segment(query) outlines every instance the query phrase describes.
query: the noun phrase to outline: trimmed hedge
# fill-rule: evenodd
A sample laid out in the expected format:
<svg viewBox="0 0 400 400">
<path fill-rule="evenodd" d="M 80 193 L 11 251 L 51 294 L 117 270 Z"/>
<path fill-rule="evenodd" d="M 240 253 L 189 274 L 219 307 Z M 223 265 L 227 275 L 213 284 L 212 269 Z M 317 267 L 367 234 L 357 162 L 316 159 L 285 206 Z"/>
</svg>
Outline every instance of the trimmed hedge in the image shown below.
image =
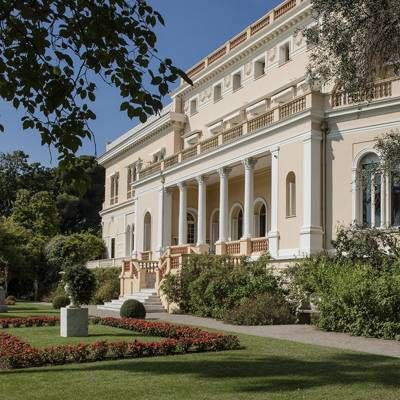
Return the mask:
<svg viewBox="0 0 400 400">
<path fill-rule="evenodd" d="M 121 307 L 120 312 L 120 316 L 123 318 L 131 318 L 144 319 L 146 315 L 146 311 L 144 305 L 140 302 L 137 300 L 133 299 L 129 299 L 124 302 Z"/>
</svg>

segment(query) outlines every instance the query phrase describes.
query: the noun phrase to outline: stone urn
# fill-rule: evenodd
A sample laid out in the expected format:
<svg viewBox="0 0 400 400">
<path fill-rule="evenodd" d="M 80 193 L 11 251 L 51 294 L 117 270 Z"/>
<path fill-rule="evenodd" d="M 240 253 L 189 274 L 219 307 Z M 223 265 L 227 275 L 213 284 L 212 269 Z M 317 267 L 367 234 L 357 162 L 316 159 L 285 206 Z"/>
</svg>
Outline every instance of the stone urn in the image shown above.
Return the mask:
<svg viewBox="0 0 400 400">
<path fill-rule="evenodd" d="M 7 306 L 5 303 L 5 291 L 3 287 L 1 285 L 0 288 L 0 312 L 7 312 L 8 307 Z"/>
<path fill-rule="evenodd" d="M 70 299 L 70 303 L 67 307 L 61 308 L 60 313 L 60 337 L 88 337 L 88 308 L 82 308 L 78 305 L 76 305 L 74 299 L 69 290 L 68 285 L 65 285 L 65 290 L 67 294 Z"/>
</svg>

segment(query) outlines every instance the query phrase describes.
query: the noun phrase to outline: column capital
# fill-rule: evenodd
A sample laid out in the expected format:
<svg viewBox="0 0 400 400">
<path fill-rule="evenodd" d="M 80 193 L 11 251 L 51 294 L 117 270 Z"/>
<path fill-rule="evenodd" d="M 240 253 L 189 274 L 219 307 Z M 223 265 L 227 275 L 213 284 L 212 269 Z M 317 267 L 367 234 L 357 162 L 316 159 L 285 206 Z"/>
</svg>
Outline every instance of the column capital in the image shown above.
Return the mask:
<svg viewBox="0 0 400 400">
<path fill-rule="evenodd" d="M 278 157 L 280 148 L 278 145 L 277 147 L 271 148 L 270 151 L 271 155 L 276 158 Z"/>
<path fill-rule="evenodd" d="M 232 170 L 232 168 L 228 167 L 222 167 L 217 170 L 220 177 L 225 177 L 229 176 L 229 175 Z"/>
<path fill-rule="evenodd" d="M 204 184 L 206 182 L 207 178 L 207 176 L 203 175 L 199 175 L 201 176 L 198 176 L 195 178 L 198 184 L 201 185 L 199 184 Z"/>
<path fill-rule="evenodd" d="M 242 163 L 246 170 L 247 169 L 253 169 L 257 162 L 257 159 L 253 158 L 254 157 L 250 157 L 243 160 L 242 159 Z"/>
<path fill-rule="evenodd" d="M 179 190 L 183 190 L 186 189 L 187 186 L 186 182 L 179 182 L 177 185 L 179 189 Z"/>
</svg>

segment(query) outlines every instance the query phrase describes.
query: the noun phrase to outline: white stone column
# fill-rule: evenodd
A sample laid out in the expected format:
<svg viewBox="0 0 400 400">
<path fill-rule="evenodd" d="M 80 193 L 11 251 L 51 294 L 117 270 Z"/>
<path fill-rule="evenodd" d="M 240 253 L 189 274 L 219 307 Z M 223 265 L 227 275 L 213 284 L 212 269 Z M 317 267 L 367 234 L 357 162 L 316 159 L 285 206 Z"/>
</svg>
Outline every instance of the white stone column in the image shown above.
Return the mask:
<svg viewBox="0 0 400 400">
<path fill-rule="evenodd" d="M 271 217 L 270 215 L 271 227 L 268 233 L 269 252 L 273 258 L 277 258 L 279 254 L 279 240 L 280 236 L 278 226 L 279 195 L 279 148 L 275 148 L 271 150 Z"/>
<path fill-rule="evenodd" d="M 164 237 L 165 215 L 165 191 L 164 182 L 162 182 L 162 186 L 159 190 L 159 196 L 158 213 L 157 236 L 158 245 L 157 246 L 157 250 L 159 258 L 160 258 L 163 253 L 164 249 Z"/>
<path fill-rule="evenodd" d="M 198 186 L 198 211 L 197 234 L 197 246 L 200 247 L 206 245 L 206 179 L 203 175 L 196 178 Z"/>
<path fill-rule="evenodd" d="M 179 223 L 178 244 L 181 245 L 186 244 L 187 240 L 187 187 L 185 182 L 178 183 L 179 193 Z"/>
<path fill-rule="evenodd" d="M 138 258 L 138 232 L 138 196 L 136 196 L 131 200 L 133 200 L 135 205 L 134 224 L 134 231 L 135 229 L 133 248 L 131 256 L 133 260 Z"/>
<path fill-rule="evenodd" d="M 321 225 L 321 144 L 322 136 L 318 133 L 310 133 L 308 138 L 303 141 L 303 221 L 303 225 L 300 232 L 301 238 L 300 242 L 301 246 L 301 251 L 305 256 L 322 250 L 322 241 L 323 233 Z"/>
<path fill-rule="evenodd" d="M 231 169 L 226 167 L 218 170 L 220 181 L 219 216 L 219 238 L 218 242 L 223 243 L 227 241 L 228 215 L 228 180 Z"/>
<path fill-rule="evenodd" d="M 251 239 L 253 234 L 254 216 L 254 208 L 253 210 L 254 202 L 254 167 L 257 161 L 256 159 L 252 158 L 248 158 L 243 161 L 245 172 L 244 202 L 244 224 L 243 235 L 242 239 Z"/>
</svg>

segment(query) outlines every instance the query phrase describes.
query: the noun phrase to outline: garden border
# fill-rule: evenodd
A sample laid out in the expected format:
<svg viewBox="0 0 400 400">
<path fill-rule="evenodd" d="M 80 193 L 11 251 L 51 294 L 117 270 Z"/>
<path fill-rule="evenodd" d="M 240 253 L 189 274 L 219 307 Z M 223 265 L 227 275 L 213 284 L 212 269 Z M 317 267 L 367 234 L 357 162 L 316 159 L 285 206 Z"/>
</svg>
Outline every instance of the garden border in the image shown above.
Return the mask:
<svg viewBox="0 0 400 400">
<path fill-rule="evenodd" d="M 11 369 L 37 367 L 48 365 L 61 365 L 69 363 L 79 363 L 130 358 L 148 357 L 199 352 L 221 351 L 238 349 L 241 345 L 237 336 L 210 332 L 201 329 L 161 322 L 157 322 L 125 318 L 123 319 L 111 317 L 107 318 L 93 318 L 92 323 L 129 330 L 148 335 L 167 338 L 159 342 L 123 341 L 116 342 L 100 341 L 89 344 L 63 345 L 47 347 L 43 349 L 36 348 L 14 336 L 4 332 L 0 332 L 0 369 Z M 54 326 L 59 319 L 55 317 L 27 317 L 29 318 L 0 319 L 0 326 L 7 328 L 11 326 L 16 327 L 27 326 L 31 327 Z M 13 321 L 16 325 L 12 323 L 5 324 L 4 320 Z"/>
</svg>

